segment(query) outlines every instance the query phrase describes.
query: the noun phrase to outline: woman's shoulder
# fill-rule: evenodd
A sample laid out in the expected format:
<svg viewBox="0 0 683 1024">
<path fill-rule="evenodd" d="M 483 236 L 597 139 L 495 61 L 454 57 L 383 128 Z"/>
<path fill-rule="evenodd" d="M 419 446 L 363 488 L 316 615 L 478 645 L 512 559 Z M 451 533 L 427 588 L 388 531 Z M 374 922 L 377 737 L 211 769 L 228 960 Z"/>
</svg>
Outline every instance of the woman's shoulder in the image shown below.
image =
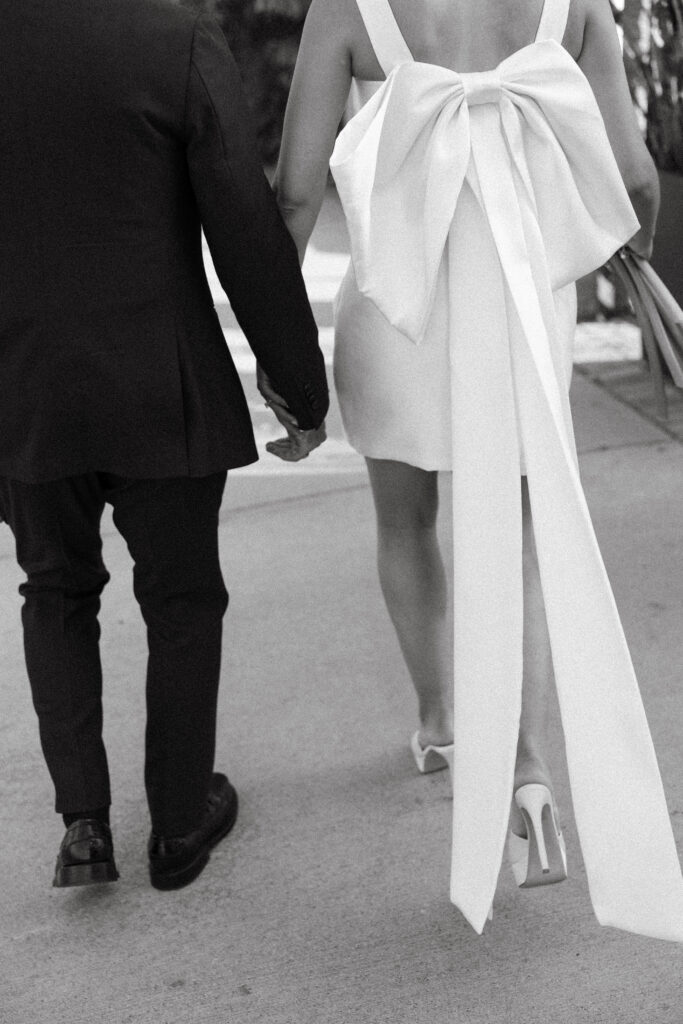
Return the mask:
<svg viewBox="0 0 683 1024">
<path fill-rule="evenodd" d="M 571 0 L 572 7 L 576 7 L 578 16 L 582 17 L 584 24 L 599 25 L 607 27 L 612 31 L 614 29 L 615 21 L 612 3 L 608 0 Z"/>
<path fill-rule="evenodd" d="M 571 0 L 567 28 L 565 35 L 564 44 L 574 58 L 578 60 L 583 50 L 584 44 L 589 36 L 600 45 L 613 46 L 613 42 L 616 35 L 616 28 L 613 10 L 610 0 Z"/>
<path fill-rule="evenodd" d="M 564 43 L 576 58 L 581 52 L 587 32 L 612 36 L 615 34 L 615 22 L 612 6 L 609 0 L 571 0 L 566 34 Z"/>
</svg>

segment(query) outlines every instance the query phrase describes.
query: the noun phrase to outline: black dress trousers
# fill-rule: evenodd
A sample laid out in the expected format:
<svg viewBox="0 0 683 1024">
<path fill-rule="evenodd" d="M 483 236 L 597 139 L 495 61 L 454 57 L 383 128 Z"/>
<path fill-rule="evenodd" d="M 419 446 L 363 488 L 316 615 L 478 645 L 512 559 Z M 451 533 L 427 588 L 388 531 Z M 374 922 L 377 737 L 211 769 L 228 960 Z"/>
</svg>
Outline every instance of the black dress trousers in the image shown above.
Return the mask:
<svg viewBox="0 0 683 1024">
<path fill-rule="evenodd" d="M 217 555 L 217 518 L 226 472 L 258 459 L 248 405 L 214 305 L 203 262 L 202 228 L 221 284 L 257 360 L 304 429 L 321 425 L 329 403 L 324 359 L 295 248 L 264 172 L 237 67 L 215 18 L 169 0 L 0 0 L 0 508 L 15 533 L 19 561 L 26 572 L 24 618 L 27 662 L 43 745 L 62 813 L 95 809 L 109 802 L 109 779 L 103 746 L 98 611 L 107 573 L 102 561 L 99 522 L 107 501 L 135 560 L 134 587 L 149 633 L 146 781 L 154 831 L 171 837 L 196 826 L 205 806 L 213 759 L 222 620 L 227 601 Z"/>
<path fill-rule="evenodd" d="M 95 472 L 53 482 L 30 484 L 0 477 L 0 510 L 16 537 L 17 559 L 28 579 L 19 589 L 25 599 L 22 611 L 26 660 L 43 751 L 56 791 L 56 809 L 61 814 L 110 804 L 109 772 L 102 736 L 102 678 L 99 650 L 99 598 L 109 577 L 102 559 L 100 521 L 106 502 L 111 503 L 116 527 L 125 539 L 134 562 L 134 591 L 147 627 L 149 654 L 147 670 L 147 713 L 145 779 L 153 831 L 166 836 L 181 835 L 197 826 L 203 813 L 214 760 L 217 698 L 221 655 L 222 621 L 228 602 L 218 556 L 218 516 L 226 479 L 225 471 L 205 477 L 136 480 Z"/>
</svg>

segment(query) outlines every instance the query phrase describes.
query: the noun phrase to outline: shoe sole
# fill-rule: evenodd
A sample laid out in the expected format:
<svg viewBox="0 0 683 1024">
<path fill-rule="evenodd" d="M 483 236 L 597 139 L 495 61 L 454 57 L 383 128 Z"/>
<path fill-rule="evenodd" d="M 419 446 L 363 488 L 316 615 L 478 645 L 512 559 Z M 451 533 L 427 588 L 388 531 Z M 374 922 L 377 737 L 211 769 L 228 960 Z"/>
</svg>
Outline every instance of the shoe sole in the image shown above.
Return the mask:
<svg viewBox="0 0 683 1024">
<path fill-rule="evenodd" d="M 197 856 L 190 863 L 175 871 L 169 871 L 165 872 L 156 870 L 150 865 L 150 881 L 153 887 L 161 891 L 172 891 L 186 886 L 195 880 L 201 873 L 209 861 L 210 857 L 210 852 L 232 829 L 236 821 L 238 812 L 238 800 L 236 795 L 232 813 L 224 822 L 220 829 L 210 837 L 206 845 L 199 850 Z"/>
<path fill-rule="evenodd" d="M 66 865 L 56 870 L 53 882 L 53 887 L 71 887 L 114 882 L 120 877 L 113 861 L 107 861 L 76 865 Z"/>
</svg>

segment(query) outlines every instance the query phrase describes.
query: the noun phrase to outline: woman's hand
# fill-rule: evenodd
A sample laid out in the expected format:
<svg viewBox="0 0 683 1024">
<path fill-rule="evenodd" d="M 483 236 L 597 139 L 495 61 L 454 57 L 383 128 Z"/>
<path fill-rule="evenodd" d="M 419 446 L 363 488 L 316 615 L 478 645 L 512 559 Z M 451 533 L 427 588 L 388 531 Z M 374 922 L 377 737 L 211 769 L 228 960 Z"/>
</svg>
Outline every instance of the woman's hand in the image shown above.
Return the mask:
<svg viewBox="0 0 683 1024">
<path fill-rule="evenodd" d="M 653 251 L 653 240 L 650 232 L 644 232 L 642 228 L 627 244 L 628 248 L 634 252 L 638 256 L 648 261 L 651 259 Z"/>
<path fill-rule="evenodd" d="M 266 401 L 266 405 L 275 411 L 275 407 L 279 407 L 283 410 L 288 410 L 287 404 L 284 398 L 278 394 L 268 376 L 258 363 L 256 369 L 256 378 L 257 388 L 259 392 Z"/>
<path fill-rule="evenodd" d="M 259 365 L 257 365 L 257 387 L 262 397 L 266 399 L 265 403 L 267 407 L 271 409 L 280 423 L 288 429 L 291 427 L 298 429 L 298 423 L 296 419 L 289 410 L 286 401 L 277 392 L 274 388 L 269 378 Z"/>
</svg>

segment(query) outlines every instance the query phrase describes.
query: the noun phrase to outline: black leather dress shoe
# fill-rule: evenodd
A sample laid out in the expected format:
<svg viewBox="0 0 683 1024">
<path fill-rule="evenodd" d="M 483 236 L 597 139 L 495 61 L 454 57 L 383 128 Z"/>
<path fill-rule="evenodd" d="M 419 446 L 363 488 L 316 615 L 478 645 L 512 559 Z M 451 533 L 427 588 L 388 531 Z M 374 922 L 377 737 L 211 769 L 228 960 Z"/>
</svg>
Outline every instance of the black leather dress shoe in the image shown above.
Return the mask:
<svg viewBox="0 0 683 1024">
<path fill-rule="evenodd" d="M 197 829 L 182 836 L 167 838 L 151 833 L 148 848 L 151 885 L 160 890 L 173 890 L 188 885 L 200 874 L 208 862 L 211 850 L 232 828 L 237 818 L 238 804 L 237 793 L 224 774 L 214 773 L 210 786 L 205 817 Z"/>
<path fill-rule="evenodd" d="M 107 824 L 97 819 L 86 818 L 77 820 L 70 825 L 63 838 L 57 860 L 53 886 L 58 887 L 76 886 L 117 881 L 119 875 L 115 865 L 111 830 Z"/>
</svg>

